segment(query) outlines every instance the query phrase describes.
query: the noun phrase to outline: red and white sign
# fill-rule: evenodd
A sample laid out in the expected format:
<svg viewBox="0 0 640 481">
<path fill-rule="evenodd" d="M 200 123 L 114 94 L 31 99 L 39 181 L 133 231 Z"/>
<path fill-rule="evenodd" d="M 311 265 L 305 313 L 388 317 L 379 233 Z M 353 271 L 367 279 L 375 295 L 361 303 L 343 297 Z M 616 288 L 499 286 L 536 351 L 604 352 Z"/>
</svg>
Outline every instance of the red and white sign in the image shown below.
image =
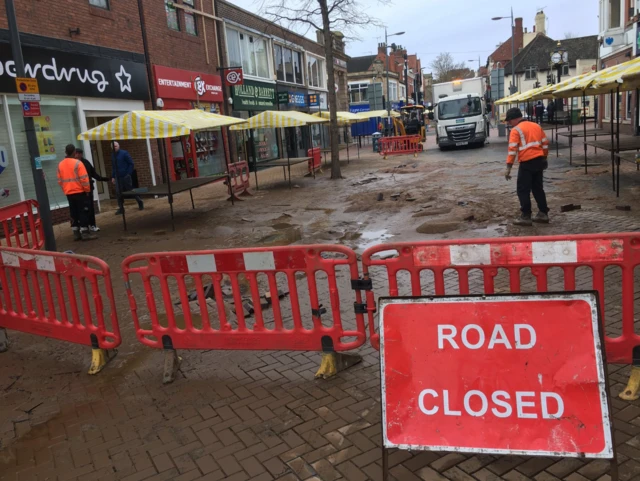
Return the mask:
<svg viewBox="0 0 640 481">
<path fill-rule="evenodd" d="M 41 114 L 40 102 L 21 102 L 22 106 L 23 113 L 23 117 L 39 117 L 43 114 Z"/>
<path fill-rule="evenodd" d="M 158 97 L 163 99 L 198 100 L 206 102 L 222 102 L 224 98 L 222 90 L 222 84 L 220 76 L 154 65 L 153 67 L 157 93 Z"/>
<path fill-rule="evenodd" d="M 383 440 L 385 446 L 403 449 L 600 458 L 613 458 L 612 438 L 598 318 L 596 293 L 575 293 L 468 297 L 382 299 L 380 305 L 381 364 L 382 374 Z"/>
<path fill-rule="evenodd" d="M 243 85 L 243 70 L 240 66 L 239 68 L 228 68 L 223 70 L 225 82 L 225 85 L 230 86 L 234 86 Z"/>
</svg>

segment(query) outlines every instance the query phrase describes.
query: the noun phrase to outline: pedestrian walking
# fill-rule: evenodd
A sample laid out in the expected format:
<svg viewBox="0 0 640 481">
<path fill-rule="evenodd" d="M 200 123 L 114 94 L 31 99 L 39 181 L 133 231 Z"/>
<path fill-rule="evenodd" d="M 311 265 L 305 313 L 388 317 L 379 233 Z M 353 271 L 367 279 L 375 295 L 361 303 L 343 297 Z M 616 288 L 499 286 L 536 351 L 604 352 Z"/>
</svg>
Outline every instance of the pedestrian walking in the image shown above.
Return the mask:
<svg viewBox="0 0 640 481">
<path fill-rule="evenodd" d="M 543 120 L 544 112 L 545 109 L 543 104 L 542 101 L 538 101 L 537 106 L 536 104 L 535 110 L 536 122 L 540 125 L 541 125 Z"/>
<path fill-rule="evenodd" d="M 556 108 L 555 103 L 553 99 L 550 99 L 547 105 L 547 112 L 548 122 L 550 123 L 554 123 L 555 119 L 555 114 Z"/>
<path fill-rule="evenodd" d="M 83 157 L 83 149 L 76 148 L 75 158 L 82 162 L 89 176 L 90 182 L 90 192 L 88 220 L 89 224 L 89 231 L 96 232 L 100 231 L 99 227 L 96 225 L 95 214 L 95 208 L 93 200 L 94 184 L 93 180 L 105 182 L 109 182 L 109 178 L 104 177 L 98 174 L 93 165 L 87 159 Z"/>
<path fill-rule="evenodd" d="M 134 163 L 129 153 L 125 150 L 121 149 L 118 142 L 114 142 L 112 156 L 112 182 L 116 187 L 116 193 L 118 200 L 118 209 L 115 215 L 122 215 L 124 208 L 124 201 L 121 195 L 122 192 L 127 192 L 133 190 L 133 183 L 132 176 L 134 168 Z M 140 196 L 137 195 L 134 197 L 137 202 L 140 210 L 144 210 L 144 204 Z"/>
<path fill-rule="evenodd" d="M 549 211 L 543 186 L 543 173 L 548 166 L 548 155 L 549 143 L 542 128 L 535 123 L 528 121 L 523 121 L 523 115 L 519 108 L 511 108 L 507 112 L 505 121 L 512 129 L 510 134 L 507 161 L 507 166 L 505 177 L 507 181 L 511 179 L 511 170 L 517 156 L 519 164 L 517 183 L 517 193 L 521 208 L 521 216 L 514 221 L 514 225 L 531 226 L 532 222 L 549 223 L 548 211 Z M 538 214 L 532 219 L 531 192 L 533 194 L 539 210 Z"/>
<path fill-rule="evenodd" d="M 88 229 L 89 223 L 88 216 L 91 191 L 89 176 L 82 162 L 75 158 L 75 146 L 70 144 L 65 147 L 65 153 L 66 157 L 59 163 L 57 173 L 58 182 L 67 198 L 70 212 L 72 229 L 75 240 L 93 240 L 98 238 Z"/>
</svg>

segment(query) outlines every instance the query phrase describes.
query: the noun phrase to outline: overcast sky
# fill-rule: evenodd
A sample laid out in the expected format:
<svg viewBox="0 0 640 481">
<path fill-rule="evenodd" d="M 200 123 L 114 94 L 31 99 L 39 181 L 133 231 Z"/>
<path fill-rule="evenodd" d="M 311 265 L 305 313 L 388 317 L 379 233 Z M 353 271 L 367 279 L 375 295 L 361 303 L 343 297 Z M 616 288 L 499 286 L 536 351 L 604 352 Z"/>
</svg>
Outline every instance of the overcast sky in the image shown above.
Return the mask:
<svg viewBox="0 0 640 481">
<path fill-rule="evenodd" d="M 542 7 L 547 17 L 547 35 L 555 39 L 565 39 L 565 33 L 570 32 L 575 36 L 598 35 L 598 0 L 396 0 L 388 6 L 375 4 L 373 0 L 360 0 L 361 5 L 366 6 L 369 14 L 385 22 L 389 34 L 400 31 L 406 32 L 403 36 L 389 38 L 389 44 L 395 42 L 406 47 L 410 53 L 418 53 L 423 66 L 428 66 L 438 53 L 448 51 L 455 57 L 456 61 L 467 62 L 467 66 L 473 69 L 477 68 L 477 59 L 479 55 L 483 64 L 499 43 L 510 38 L 510 20 L 491 21 L 492 16 L 510 16 L 510 9 L 513 5 L 514 17 L 522 17 L 526 28 L 532 30 L 535 14 Z M 384 28 L 371 28 L 358 32 L 359 40 L 350 40 L 347 45 L 347 52 L 351 57 L 377 53 L 377 44 L 384 41 Z M 228 0 L 254 13 L 259 10 L 262 1 L 250 0 Z M 307 36 L 315 40 L 315 32 L 309 32 Z M 474 62 L 467 61 L 476 58 Z"/>
</svg>

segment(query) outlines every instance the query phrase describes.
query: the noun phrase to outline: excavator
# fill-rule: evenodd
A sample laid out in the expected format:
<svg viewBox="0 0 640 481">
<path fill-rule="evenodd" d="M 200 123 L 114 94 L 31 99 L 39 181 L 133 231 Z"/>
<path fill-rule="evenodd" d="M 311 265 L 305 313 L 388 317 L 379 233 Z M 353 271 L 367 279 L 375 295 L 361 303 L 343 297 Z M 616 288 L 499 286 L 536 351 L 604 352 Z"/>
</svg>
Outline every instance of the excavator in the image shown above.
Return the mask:
<svg viewBox="0 0 640 481">
<path fill-rule="evenodd" d="M 422 143 L 426 141 L 426 131 L 424 123 L 424 106 L 418 105 L 410 105 L 401 108 L 402 116 L 401 118 L 394 118 L 395 135 L 419 135 Z"/>
</svg>

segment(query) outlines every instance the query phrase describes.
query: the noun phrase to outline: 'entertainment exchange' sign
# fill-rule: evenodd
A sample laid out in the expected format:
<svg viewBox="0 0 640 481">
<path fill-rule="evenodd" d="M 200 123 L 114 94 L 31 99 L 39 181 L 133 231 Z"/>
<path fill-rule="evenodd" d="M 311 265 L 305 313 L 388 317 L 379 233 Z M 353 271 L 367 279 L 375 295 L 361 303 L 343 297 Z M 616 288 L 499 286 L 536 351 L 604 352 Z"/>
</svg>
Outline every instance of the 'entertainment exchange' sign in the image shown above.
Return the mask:
<svg viewBox="0 0 640 481">
<path fill-rule="evenodd" d="M 56 50 L 33 47 L 23 47 L 26 77 L 37 78 L 41 94 L 143 100 L 149 99 L 145 63 L 64 52 Z M 0 93 L 16 93 L 15 79 L 17 75 L 10 44 L 0 43 Z"/>
<path fill-rule="evenodd" d="M 233 103 L 234 110 L 267 110 L 274 109 L 276 105 L 276 94 L 275 85 L 271 84 L 253 81 L 245 79 L 244 84 L 240 86 L 236 86 L 232 87 L 233 97 L 234 105 Z"/>
</svg>

